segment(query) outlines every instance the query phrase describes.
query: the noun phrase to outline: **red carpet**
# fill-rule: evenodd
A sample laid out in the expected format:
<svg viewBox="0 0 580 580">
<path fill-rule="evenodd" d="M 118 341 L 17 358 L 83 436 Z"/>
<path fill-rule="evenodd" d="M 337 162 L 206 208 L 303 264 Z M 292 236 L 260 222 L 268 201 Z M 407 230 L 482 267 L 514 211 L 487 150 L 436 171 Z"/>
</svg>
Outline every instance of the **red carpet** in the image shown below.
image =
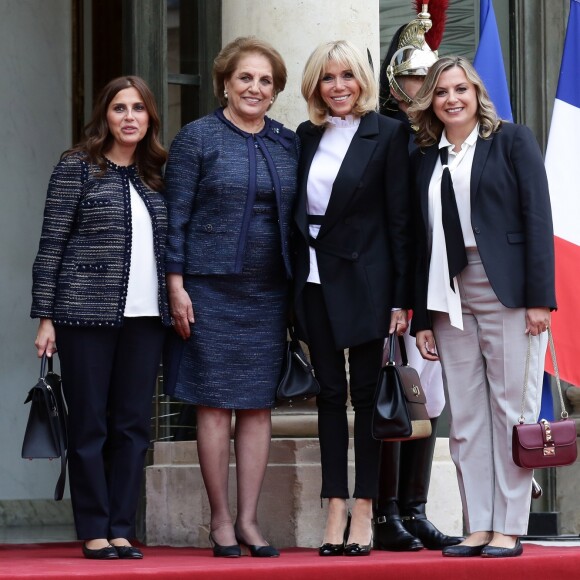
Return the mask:
<svg viewBox="0 0 580 580">
<path fill-rule="evenodd" d="M 508 580 L 543 578 L 547 580 L 579 577 L 580 547 L 548 547 L 526 544 L 522 557 L 501 559 L 465 558 L 444 558 L 440 553 L 424 550 L 416 554 L 374 551 L 369 557 L 347 557 L 321 558 L 314 549 L 283 549 L 281 557 L 276 559 L 262 559 L 246 557 L 239 559 L 225 559 L 213 558 L 209 550 L 189 548 L 143 547 L 145 558 L 140 561 L 92 561 L 82 558 L 79 543 L 62 544 L 0 545 L 0 580 L 31 579 L 87 579 L 136 580 L 153 577 L 165 580 L 211 579 L 216 580 L 269 580 L 273 578 L 283 580 L 416 580 L 420 578 L 427 580 Z"/>
</svg>

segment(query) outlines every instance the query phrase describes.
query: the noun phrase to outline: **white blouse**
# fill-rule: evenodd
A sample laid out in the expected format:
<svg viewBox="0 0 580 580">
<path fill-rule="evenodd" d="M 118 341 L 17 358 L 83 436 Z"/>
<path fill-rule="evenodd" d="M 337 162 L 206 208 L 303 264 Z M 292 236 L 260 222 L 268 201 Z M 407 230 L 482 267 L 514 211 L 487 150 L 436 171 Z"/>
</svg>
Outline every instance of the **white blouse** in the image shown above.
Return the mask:
<svg viewBox="0 0 580 580">
<path fill-rule="evenodd" d="M 431 251 L 428 286 L 427 309 L 449 313 L 451 325 L 463 331 L 463 322 L 460 297 L 456 277 L 453 281 L 456 292 L 450 288 L 446 248 L 442 223 L 441 194 L 441 183 L 443 168 L 439 157 L 434 169 L 429 186 L 429 220 Z M 452 179 L 465 244 L 466 248 L 477 246 L 471 224 L 471 208 L 470 191 L 471 173 L 480 124 L 476 125 L 457 153 L 453 152 L 454 145 L 449 142 L 444 131 L 439 143 L 439 149 L 447 146 L 449 150 L 448 165 Z"/>
<path fill-rule="evenodd" d="M 313 159 L 308 176 L 307 185 L 307 213 L 311 215 L 325 215 L 335 180 L 351 142 L 360 124 L 360 118 L 349 115 L 344 119 L 328 116 L 325 130 Z M 320 280 L 315 249 L 310 246 L 310 270 L 307 282 L 320 284 Z M 310 224 L 309 229 L 310 235 L 315 239 L 318 235 L 321 225 Z"/>
<path fill-rule="evenodd" d="M 135 189 L 130 182 L 132 237 L 131 262 L 124 317 L 160 316 L 158 300 L 158 284 L 156 263 L 154 249 L 153 229 L 150 216 L 145 204 Z"/>
</svg>

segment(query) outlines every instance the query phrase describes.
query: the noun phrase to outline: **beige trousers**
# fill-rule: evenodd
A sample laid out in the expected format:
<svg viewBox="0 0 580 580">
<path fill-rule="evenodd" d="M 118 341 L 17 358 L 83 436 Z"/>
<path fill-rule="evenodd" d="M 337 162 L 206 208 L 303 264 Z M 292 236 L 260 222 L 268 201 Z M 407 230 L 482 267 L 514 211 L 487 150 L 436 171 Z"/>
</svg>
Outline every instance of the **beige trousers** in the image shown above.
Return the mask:
<svg viewBox="0 0 580 580">
<path fill-rule="evenodd" d="M 489 283 L 478 252 L 469 250 L 468 265 L 458 278 L 462 306 L 464 331 L 451 327 L 447 313 L 433 313 L 433 328 L 444 373 L 451 419 L 450 452 L 456 466 L 464 516 L 468 532 L 494 531 L 510 535 L 524 535 L 527 531 L 531 494 L 532 471 L 518 467 L 513 462 L 511 452 L 512 427 L 520 417 L 528 337 L 525 333 L 525 308 L 509 309 L 499 302 Z M 537 421 L 541 402 L 541 391 L 547 340 L 547 332 L 532 338 L 527 396 L 525 403 L 525 422 Z"/>
</svg>

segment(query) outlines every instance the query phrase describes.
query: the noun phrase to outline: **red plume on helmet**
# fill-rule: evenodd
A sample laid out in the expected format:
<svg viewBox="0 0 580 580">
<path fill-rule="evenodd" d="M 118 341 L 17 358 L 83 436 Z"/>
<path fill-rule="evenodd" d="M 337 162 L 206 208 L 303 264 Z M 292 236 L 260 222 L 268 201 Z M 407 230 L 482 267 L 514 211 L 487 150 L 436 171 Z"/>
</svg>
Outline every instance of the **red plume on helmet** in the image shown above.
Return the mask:
<svg viewBox="0 0 580 580">
<path fill-rule="evenodd" d="M 427 43 L 432 50 L 437 50 L 441 43 L 445 27 L 446 19 L 446 11 L 450 0 L 427 0 L 423 1 L 419 0 L 414 0 L 414 6 L 417 13 L 422 12 L 422 7 L 424 4 L 428 4 L 428 12 L 430 13 L 431 17 L 432 26 L 425 36 L 425 39 Z"/>
</svg>

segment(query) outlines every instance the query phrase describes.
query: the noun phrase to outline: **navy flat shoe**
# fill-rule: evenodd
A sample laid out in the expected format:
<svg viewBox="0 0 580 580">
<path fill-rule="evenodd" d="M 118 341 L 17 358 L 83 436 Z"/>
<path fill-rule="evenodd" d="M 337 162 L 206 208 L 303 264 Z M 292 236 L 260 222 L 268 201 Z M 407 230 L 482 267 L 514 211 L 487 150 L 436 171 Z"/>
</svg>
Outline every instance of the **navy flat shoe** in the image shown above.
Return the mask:
<svg viewBox="0 0 580 580">
<path fill-rule="evenodd" d="M 458 545 L 454 545 L 443 548 L 442 552 L 443 556 L 456 557 L 471 557 L 480 556 L 483 550 L 488 544 L 484 544 L 476 546 Z"/>
<path fill-rule="evenodd" d="M 494 558 L 515 557 L 520 556 L 523 552 L 523 546 L 518 538 L 513 548 L 506 548 L 486 545 L 481 552 L 481 556 L 487 558 Z"/>
</svg>

